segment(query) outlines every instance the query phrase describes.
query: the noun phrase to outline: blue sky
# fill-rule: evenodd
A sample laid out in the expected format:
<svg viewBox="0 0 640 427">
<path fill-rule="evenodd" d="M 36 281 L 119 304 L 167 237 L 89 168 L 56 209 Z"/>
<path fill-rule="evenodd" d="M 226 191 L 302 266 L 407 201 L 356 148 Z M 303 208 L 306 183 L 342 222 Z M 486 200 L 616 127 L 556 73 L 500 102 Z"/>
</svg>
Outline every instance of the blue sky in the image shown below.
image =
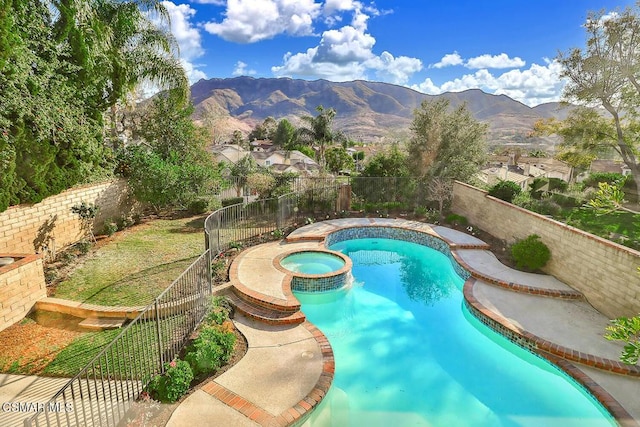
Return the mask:
<svg viewBox="0 0 640 427">
<path fill-rule="evenodd" d="M 608 13 L 634 4 L 633 0 L 396 0 L 361 1 L 351 0 L 201 0 L 181 1 L 163 1 L 170 13 L 172 30 L 180 46 L 180 55 L 192 82 L 205 78 L 224 78 L 245 75 L 255 77 L 284 77 L 341 81 L 360 79 L 393 83 L 431 94 L 477 88 L 489 93 L 505 94 L 530 106 L 560 100 L 563 84 L 559 77 L 560 66 L 554 59 L 558 52 L 585 45 L 584 23 L 589 12 L 603 9 Z"/>
</svg>

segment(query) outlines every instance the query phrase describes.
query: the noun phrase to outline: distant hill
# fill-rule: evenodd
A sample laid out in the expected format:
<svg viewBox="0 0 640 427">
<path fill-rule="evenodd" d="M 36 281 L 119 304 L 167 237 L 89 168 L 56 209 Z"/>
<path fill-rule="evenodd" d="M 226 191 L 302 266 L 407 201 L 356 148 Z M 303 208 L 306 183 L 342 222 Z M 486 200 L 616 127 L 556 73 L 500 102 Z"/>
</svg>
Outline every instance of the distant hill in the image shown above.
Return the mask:
<svg viewBox="0 0 640 427">
<path fill-rule="evenodd" d="M 408 133 L 414 110 L 419 107 L 423 100 L 443 97 L 449 99 L 454 107 L 465 102 L 476 119 L 486 122 L 490 125 L 489 142 L 492 146 L 517 143 L 529 146 L 541 146 L 553 141 L 548 138 L 532 138 L 528 136 L 536 120 L 552 117 L 563 119 L 570 110 L 559 103 L 547 103 L 532 108 L 504 95 L 492 95 L 476 89 L 434 96 L 424 94 L 405 87 L 385 83 L 364 81 L 334 82 L 323 80 L 310 81 L 285 78 L 266 78 L 238 77 L 237 78 L 201 80 L 191 87 L 192 98 L 196 109 L 196 118 L 219 124 L 218 132 L 231 132 L 238 129 L 246 132 L 269 116 L 279 119 L 286 118 L 296 125 L 302 115 L 317 115 L 315 108 L 319 105 L 336 108 L 335 127 L 354 139 L 369 142 L 381 142 L 392 140 L 399 135 Z"/>
</svg>

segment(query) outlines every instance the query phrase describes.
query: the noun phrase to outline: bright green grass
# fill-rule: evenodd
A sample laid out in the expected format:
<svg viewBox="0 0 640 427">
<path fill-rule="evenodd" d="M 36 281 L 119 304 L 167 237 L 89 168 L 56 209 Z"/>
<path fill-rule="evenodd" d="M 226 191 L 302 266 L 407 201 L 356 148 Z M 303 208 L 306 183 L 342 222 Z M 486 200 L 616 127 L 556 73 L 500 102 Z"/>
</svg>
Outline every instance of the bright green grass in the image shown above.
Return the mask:
<svg viewBox="0 0 640 427">
<path fill-rule="evenodd" d="M 618 211 L 606 214 L 599 214 L 595 209 L 585 208 L 574 208 L 574 209 L 563 211 L 559 219 L 575 227 L 601 237 L 621 243 L 633 248 L 640 249 L 640 215 L 627 212 Z"/>
<path fill-rule="evenodd" d="M 153 370 L 158 368 L 157 362 L 159 358 L 157 335 L 158 330 L 155 321 L 142 321 L 129 328 L 121 338 L 118 345 L 107 351 L 95 364 L 97 371 L 88 372 L 89 376 L 95 375 L 99 377 L 109 372 L 111 378 L 149 379 L 142 374 L 150 374 Z M 55 359 L 48 364 L 41 374 L 48 376 L 67 377 L 73 377 L 121 333 L 123 329 L 86 333 L 76 339 L 69 345 L 56 355 Z M 162 321 L 165 326 L 160 328 L 163 341 L 166 345 L 169 339 L 167 324 L 177 325 L 185 321 L 184 316 L 178 315 Z M 102 365 L 103 373 L 99 372 Z"/>
<path fill-rule="evenodd" d="M 183 219 L 171 220 L 155 220 L 138 227 L 128 229 L 118 235 L 109 243 L 93 253 L 64 281 L 57 288 L 55 297 L 88 303 L 113 306 L 134 306 L 147 305 L 180 275 L 204 250 L 203 216 Z"/>
</svg>

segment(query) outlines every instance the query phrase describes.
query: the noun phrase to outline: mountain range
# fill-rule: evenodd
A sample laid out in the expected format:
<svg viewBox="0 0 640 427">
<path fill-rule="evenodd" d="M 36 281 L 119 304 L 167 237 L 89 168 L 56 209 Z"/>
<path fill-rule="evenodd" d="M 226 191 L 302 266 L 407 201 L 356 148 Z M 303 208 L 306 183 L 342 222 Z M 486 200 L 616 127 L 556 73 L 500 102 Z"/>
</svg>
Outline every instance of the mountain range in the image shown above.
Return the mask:
<svg viewBox="0 0 640 427">
<path fill-rule="evenodd" d="M 286 118 L 296 125 L 300 122 L 300 117 L 307 115 L 316 116 L 316 107 L 334 108 L 337 112 L 334 122 L 335 129 L 342 131 L 353 140 L 367 142 L 391 142 L 408 134 L 414 111 L 424 100 L 447 98 L 453 107 L 464 103 L 476 119 L 489 124 L 488 143 L 493 146 L 522 144 L 528 147 L 543 146 L 555 142 L 552 138 L 532 138 L 530 134 L 536 121 L 545 118 L 565 119 L 570 107 L 557 103 L 548 103 L 530 107 L 505 95 L 492 95 L 477 89 L 433 95 L 424 94 L 406 87 L 385 83 L 366 81 L 331 82 L 326 80 L 310 81 L 286 78 L 264 78 L 238 77 L 221 79 L 200 80 L 191 87 L 191 96 L 196 109 L 195 118 L 211 128 L 222 140 L 236 130 L 248 133 L 254 126 L 270 116 L 277 120 Z"/>
</svg>

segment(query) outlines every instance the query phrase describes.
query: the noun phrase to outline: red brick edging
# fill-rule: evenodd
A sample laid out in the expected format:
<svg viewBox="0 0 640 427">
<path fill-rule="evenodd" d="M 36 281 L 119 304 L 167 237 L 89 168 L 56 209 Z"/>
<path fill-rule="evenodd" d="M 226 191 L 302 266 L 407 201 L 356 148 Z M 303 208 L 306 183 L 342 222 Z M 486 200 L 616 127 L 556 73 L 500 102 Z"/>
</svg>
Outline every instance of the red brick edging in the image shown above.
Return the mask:
<svg viewBox="0 0 640 427">
<path fill-rule="evenodd" d="M 577 362 L 587 366 L 612 372 L 636 377 L 640 376 L 640 368 L 636 366 L 625 365 L 620 362 L 577 351 L 546 340 L 511 323 L 505 318 L 486 307 L 474 296 L 473 289 L 477 279 L 470 277 L 464 284 L 463 292 L 466 304 L 478 319 L 488 326 L 515 343 L 541 356 L 557 366 L 573 378 L 590 392 L 612 415 L 620 425 L 638 427 L 639 425 L 617 400 L 595 381 L 570 362 Z"/>
<path fill-rule="evenodd" d="M 217 383 L 213 380 L 204 385 L 201 389 L 225 404 L 264 427 L 285 427 L 302 423 L 311 413 L 316 406 L 324 399 L 332 383 L 335 370 L 335 363 L 333 351 L 326 336 L 314 325 L 307 321 L 302 324 L 313 336 L 321 350 L 323 367 L 322 372 L 314 388 L 301 400 L 291 408 L 285 410 L 279 414 L 275 415 L 256 405 L 239 395 Z"/>
</svg>

